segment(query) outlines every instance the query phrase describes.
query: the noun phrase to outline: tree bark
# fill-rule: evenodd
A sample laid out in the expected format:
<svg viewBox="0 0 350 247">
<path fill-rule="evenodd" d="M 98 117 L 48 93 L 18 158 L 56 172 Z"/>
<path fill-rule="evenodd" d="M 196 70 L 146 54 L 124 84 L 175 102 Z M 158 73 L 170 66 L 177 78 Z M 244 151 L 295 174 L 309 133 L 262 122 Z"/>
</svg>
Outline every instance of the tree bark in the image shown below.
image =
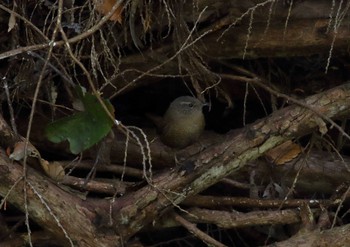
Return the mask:
<svg viewBox="0 0 350 247">
<path fill-rule="evenodd" d="M 337 247 L 347 246 L 350 240 L 350 224 L 332 228 L 328 230 L 322 231 L 317 230 L 298 235 L 291 238 L 285 241 L 280 242 L 275 244 L 269 245 L 268 246 L 286 247 L 303 246 L 309 246 L 326 247 L 330 246 Z"/>
<path fill-rule="evenodd" d="M 310 111 L 297 106 L 291 106 L 275 112 L 270 116 L 244 128 L 237 134 L 232 133 L 225 136 L 225 140 L 221 143 L 211 147 L 202 152 L 192 160 L 196 169 L 194 171 L 182 176 L 180 172 L 171 171 L 158 176 L 153 180 L 153 184 L 146 187 L 134 193 L 118 199 L 113 208 L 114 218 L 119 219 L 119 223 L 125 222 L 123 225 L 117 224 L 121 235 L 125 238 L 129 238 L 148 224 L 168 210 L 173 206 L 179 204 L 187 197 L 196 194 L 221 180 L 221 179 L 243 167 L 249 161 L 256 159 L 268 150 L 279 145 L 289 139 L 300 137 L 313 131 L 317 128 L 320 118 Z M 314 110 L 330 118 L 339 118 L 349 115 L 350 83 L 323 93 L 309 97 L 304 101 Z"/>
<path fill-rule="evenodd" d="M 8 159 L 4 149 L 19 141 L 20 137 L 13 134 L 1 115 L 0 122 L 0 140 L 2 148 L 0 155 L 0 195 L 24 212 L 28 210 L 29 217 L 55 236 L 65 245 L 90 246 L 121 246 L 142 229 L 153 222 L 191 196 L 195 195 L 244 167 L 248 162 L 256 159 L 269 150 L 288 140 L 300 137 L 315 131 L 324 132 L 329 119 L 348 118 L 350 113 L 350 83 L 304 99 L 305 106 L 291 105 L 239 130 L 232 131 L 223 136 L 215 136 L 215 144 L 208 145 L 203 151 L 193 151 L 193 157 L 187 161 L 184 167 L 173 169 L 167 168 L 161 173 L 155 174 L 146 186 L 113 200 L 99 199 L 81 199 L 75 195 L 65 191 L 58 185 L 30 167 L 24 177 L 22 166 Z M 202 76 L 211 88 L 215 73 L 209 70 L 207 64 L 216 63 L 223 59 L 301 56 L 323 53 L 332 57 L 333 52 L 345 53 L 348 47 L 349 21 L 341 18 L 348 10 L 348 6 L 339 8 L 340 12 L 331 12 L 339 6 L 332 6 L 332 1 L 296 1 L 290 8 L 279 0 L 275 5 L 271 5 L 274 1 L 217 1 L 204 0 L 184 2 L 181 22 L 172 21 L 168 24 L 166 14 L 159 29 L 151 26 L 152 31 L 161 33 L 165 27 L 186 26 L 185 30 L 177 30 L 183 37 L 170 36 L 158 46 L 146 47 L 141 54 L 127 47 L 132 45 L 131 41 L 127 44 L 117 44 L 111 48 L 119 51 L 120 46 L 124 45 L 128 55 L 124 57 L 119 57 L 110 51 L 106 57 L 118 60 L 118 66 L 106 66 L 107 70 L 102 73 L 108 85 L 102 89 L 105 97 L 125 94 L 141 86 L 148 85 L 160 80 L 155 74 L 171 77 Z M 52 44 L 57 48 L 68 44 L 62 40 L 21 47 L 0 53 L 0 59 L 12 57 L 22 53 L 48 49 Z M 69 38 L 70 44 L 82 60 L 91 58 L 84 48 L 91 47 L 83 42 L 94 34 L 91 30 L 86 30 L 85 37 L 78 35 Z M 347 225 L 333 229 L 336 236 L 349 229 Z M 299 238 L 309 237 L 310 243 L 322 234 L 314 232 Z M 163 159 L 159 158 L 159 163 L 171 162 L 171 155 Z M 332 229 L 323 234 L 331 240 Z M 11 14 L 4 6 L 0 5 L 1 11 Z M 71 72 L 75 75 L 81 72 L 74 67 Z M 133 155 L 134 162 L 138 162 L 141 158 Z M 63 57 L 69 65 L 72 58 Z M 38 42 L 30 32 L 31 41 Z M 146 29 L 139 28 L 142 37 Z M 196 70 L 187 69 L 190 63 Z M 98 72 L 94 71 L 97 82 L 99 77 Z M 133 146 L 133 153 L 137 152 L 138 147 Z M 293 223 L 297 219 L 293 211 Z M 346 235 L 341 241 L 349 240 Z M 20 20 L 28 25 L 28 20 Z M 299 240 L 296 236 L 291 242 Z M 126 29 L 116 34 L 123 34 Z"/>
<path fill-rule="evenodd" d="M 10 161 L 2 150 L 0 156 L 0 193 L 2 197 L 5 197 L 8 202 L 17 207 L 24 212 L 27 204 L 29 217 L 53 235 L 57 241 L 65 246 L 114 246 L 115 242 L 120 242 L 120 238 L 116 234 L 112 234 L 107 232 L 101 232 L 96 228 L 95 223 L 97 216 L 95 209 L 98 204 L 91 199 L 83 200 L 79 198 L 76 194 L 66 192 L 45 176 L 30 168 L 28 169 L 27 176 L 23 178 L 23 167 L 15 162 Z M 26 186 L 27 196 L 27 202 L 24 201 L 24 186 Z"/>
<path fill-rule="evenodd" d="M 29 169 L 26 181 L 29 201 L 28 208 L 30 217 L 56 235 L 65 240 L 60 223 L 72 241 L 81 246 L 108 246 L 111 242 L 120 243 L 121 239 L 126 240 L 189 196 L 196 194 L 221 180 L 221 179 L 243 167 L 246 163 L 259 157 L 266 151 L 289 139 L 296 138 L 315 130 L 320 122 L 320 118 L 310 111 L 298 106 L 290 106 L 275 112 L 270 116 L 246 127 L 238 132 L 233 132 L 226 135 L 223 142 L 207 149 L 202 152 L 192 160 L 195 167 L 194 171 L 183 174 L 183 171 L 170 171 L 156 176 L 151 184 L 135 192 L 119 198 L 112 204 L 113 234 L 100 233 L 98 229 L 110 228 L 103 224 L 108 220 L 108 208 L 109 202 L 103 200 L 96 204 L 91 201 L 83 201 L 63 191 L 51 182 Z M 350 109 L 350 84 L 347 84 L 307 98 L 305 102 L 316 111 L 329 118 L 339 118 L 348 116 Z M 23 177 L 23 169 L 18 164 L 10 162 L 2 153 L 1 158 L 1 182 L 0 192 L 3 197 L 10 191 L 7 200 L 25 212 L 23 197 L 23 181 L 11 190 L 12 186 Z M 39 198 L 44 200 L 49 205 L 51 214 Z M 58 219 L 60 224 L 52 217 L 53 213 Z M 103 222 L 96 227 L 95 222 Z"/>
</svg>

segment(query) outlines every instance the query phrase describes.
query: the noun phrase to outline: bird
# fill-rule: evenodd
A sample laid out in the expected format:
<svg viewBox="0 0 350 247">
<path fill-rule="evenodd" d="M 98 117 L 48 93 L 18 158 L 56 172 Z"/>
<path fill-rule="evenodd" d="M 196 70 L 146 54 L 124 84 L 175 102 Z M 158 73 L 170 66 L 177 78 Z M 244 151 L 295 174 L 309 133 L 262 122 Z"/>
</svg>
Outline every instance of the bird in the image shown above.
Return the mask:
<svg viewBox="0 0 350 247">
<path fill-rule="evenodd" d="M 150 115 L 148 115 L 157 127 L 162 143 L 172 148 L 178 149 L 182 149 L 196 142 L 204 130 L 205 126 L 205 118 L 203 112 L 203 107 L 208 104 L 202 102 L 196 98 L 189 96 L 180 96 L 171 102 L 163 117 L 157 117 Z"/>
</svg>

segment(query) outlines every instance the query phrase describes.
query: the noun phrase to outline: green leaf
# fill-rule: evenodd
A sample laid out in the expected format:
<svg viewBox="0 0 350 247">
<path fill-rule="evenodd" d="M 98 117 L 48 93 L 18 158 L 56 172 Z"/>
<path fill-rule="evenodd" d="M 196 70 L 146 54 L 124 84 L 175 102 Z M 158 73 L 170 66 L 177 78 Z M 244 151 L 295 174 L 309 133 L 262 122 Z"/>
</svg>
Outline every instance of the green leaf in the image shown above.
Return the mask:
<svg viewBox="0 0 350 247">
<path fill-rule="evenodd" d="M 89 93 L 85 93 L 82 88 L 78 88 L 77 91 L 80 98 L 84 106 L 84 111 L 76 113 L 70 116 L 65 117 L 47 125 L 46 130 L 46 134 L 49 140 L 55 143 L 58 143 L 67 140 L 70 144 L 70 150 L 73 154 L 77 154 L 89 148 L 100 141 L 103 137 L 107 135 L 113 125 L 113 122 L 103 108 L 95 95 Z M 113 107 L 109 101 L 103 100 L 105 104 L 113 116 L 114 111 Z"/>
</svg>

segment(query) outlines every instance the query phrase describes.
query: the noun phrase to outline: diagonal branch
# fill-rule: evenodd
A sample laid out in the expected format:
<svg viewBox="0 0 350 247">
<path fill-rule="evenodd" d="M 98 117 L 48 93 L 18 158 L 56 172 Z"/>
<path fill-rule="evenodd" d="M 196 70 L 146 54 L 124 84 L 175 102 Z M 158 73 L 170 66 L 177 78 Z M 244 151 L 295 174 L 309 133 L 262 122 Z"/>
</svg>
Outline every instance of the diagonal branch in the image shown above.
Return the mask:
<svg viewBox="0 0 350 247">
<path fill-rule="evenodd" d="M 293 105 L 275 112 L 268 117 L 260 120 L 240 130 L 233 130 L 221 138 L 218 142 L 197 155 L 190 161 L 195 167 L 193 171 L 170 170 L 158 175 L 153 180 L 153 184 L 143 187 L 137 191 L 116 199 L 111 208 L 113 214 L 109 214 L 109 202 L 103 199 L 96 201 L 89 199 L 84 201 L 76 196 L 61 190 L 53 182 L 29 168 L 27 181 L 30 185 L 28 189 L 28 211 L 31 218 L 46 229 L 62 239 L 66 239 L 62 230 L 55 220 L 55 216 L 64 228 L 67 235 L 79 246 L 108 246 L 112 243 L 116 246 L 120 245 L 120 240 L 126 241 L 144 227 L 184 200 L 189 196 L 194 195 L 216 183 L 226 176 L 240 169 L 248 162 L 257 158 L 270 149 L 289 139 L 296 138 L 317 130 L 321 118 L 314 113 L 300 106 Z M 350 116 L 350 84 L 346 84 L 307 98 L 304 102 L 316 111 L 330 118 L 335 119 Z M 12 187 L 12 192 L 7 196 L 7 201 L 24 211 L 23 194 L 23 181 L 18 182 L 18 186 L 13 186 L 23 175 L 23 168 L 16 163 L 11 163 L 3 152 L 0 155 L 0 195 L 6 196 Z M 11 133 L 6 123 L 0 117 L 0 136 L 8 135 L 0 144 L 4 147 L 16 139 Z M 111 229 L 111 220 L 116 229 Z M 46 201 L 46 206 L 41 202 Z M 35 187 L 35 192 L 31 189 Z"/>
<path fill-rule="evenodd" d="M 160 175 L 153 180 L 154 184 L 146 187 L 134 193 L 118 199 L 114 205 L 113 211 L 114 213 L 113 218 L 117 220 L 118 230 L 124 238 L 128 238 L 136 233 L 146 225 L 150 223 L 169 209 L 175 204 L 179 204 L 187 197 L 196 194 L 212 185 L 216 183 L 226 176 L 240 169 L 249 161 L 256 159 L 270 149 L 288 140 L 308 134 L 317 129 L 320 122 L 320 118 L 310 111 L 302 107 L 293 105 L 275 112 L 268 117 L 260 120 L 250 125 L 239 131 L 232 131 L 222 138 L 221 142 L 205 150 L 191 160 L 197 169 L 182 176 L 183 171 L 171 171 Z M 304 103 L 309 105 L 316 111 L 323 114 L 328 117 L 333 119 L 347 117 L 350 113 L 350 84 L 345 84 L 322 93 L 306 98 Z"/>
</svg>

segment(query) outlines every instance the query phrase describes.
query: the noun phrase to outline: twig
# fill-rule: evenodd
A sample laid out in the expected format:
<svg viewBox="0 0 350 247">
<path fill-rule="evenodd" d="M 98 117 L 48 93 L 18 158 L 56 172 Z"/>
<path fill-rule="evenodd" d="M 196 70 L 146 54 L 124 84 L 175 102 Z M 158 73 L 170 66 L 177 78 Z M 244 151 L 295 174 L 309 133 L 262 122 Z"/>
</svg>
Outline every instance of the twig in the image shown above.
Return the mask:
<svg viewBox="0 0 350 247">
<path fill-rule="evenodd" d="M 10 114 L 10 120 L 12 129 L 15 135 L 18 135 L 18 133 L 15 120 L 14 112 L 11 101 L 8 85 L 5 77 L 4 82 L 4 87 L 6 95 L 8 105 Z"/>
<path fill-rule="evenodd" d="M 51 216 L 52 216 L 59 227 L 62 231 L 72 247 L 74 247 L 73 241 L 66 230 L 61 223 L 59 219 L 54 213 L 48 204 L 43 197 L 28 180 L 27 183 L 30 187 L 35 195 L 38 197 L 41 202 L 45 207 L 48 211 Z"/>
<path fill-rule="evenodd" d="M 257 199 L 242 197 L 220 197 L 212 196 L 194 195 L 196 196 L 189 197 L 181 203 L 187 206 L 198 207 L 215 208 L 219 206 L 224 207 L 232 207 L 255 208 L 280 208 L 282 204 L 282 208 L 297 208 L 301 206 L 306 204 L 311 207 L 320 207 L 320 205 L 327 207 L 328 206 L 340 205 L 340 199 L 330 200 L 319 200 L 297 199 L 289 199 L 285 200 L 281 199 Z"/>
<path fill-rule="evenodd" d="M 58 30 L 61 25 L 61 21 L 63 5 L 63 0 L 59 0 L 58 5 L 58 12 L 57 21 L 54 29 L 52 35 L 51 41 L 49 42 L 50 46 L 44 65 L 42 69 L 35 89 L 29 120 L 26 136 L 25 143 L 24 153 L 23 168 L 23 173 L 24 179 L 27 183 L 26 172 L 27 174 L 27 156 L 28 152 L 27 152 L 32 125 L 36 106 L 37 101 L 40 89 L 43 79 L 46 67 L 48 66 L 51 55 L 53 50 L 54 42 Z M 24 199 L 25 215 L 26 219 L 25 221 L 27 229 L 29 241 L 29 245 L 32 247 L 31 234 L 29 223 L 29 216 L 27 196 L 27 185 L 28 184 L 24 183 Z"/>
<path fill-rule="evenodd" d="M 197 228 L 195 224 L 191 223 L 179 215 L 174 213 L 174 219 L 189 231 L 195 236 L 202 240 L 203 242 L 209 246 L 225 247 L 226 245 L 223 244 L 214 239 L 207 234 Z"/>
<path fill-rule="evenodd" d="M 90 36 L 100 29 L 104 23 L 106 23 L 118 8 L 120 5 L 124 0 L 118 0 L 113 6 L 107 14 L 103 16 L 99 22 L 95 25 L 83 33 L 69 39 L 68 38 L 68 43 L 75 43 Z M 55 42 L 51 41 L 47 43 L 34 45 L 30 46 L 22 47 L 5 52 L 1 53 L 0 56 L 0 60 L 9 57 L 17 55 L 25 52 L 39 50 L 51 47 L 64 45 L 66 42 L 62 40 Z"/>
<path fill-rule="evenodd" d="M 326 120 L 328 122 L 342 133 L 346 138 L 350 140 L 350 136 L 336 123 L 330 118 L 315 110 L 314 108 L 307 104 L 301 101 L 282 93 L 275 90 L 263 83 L 263 79 L 262 79 L 258 77 L 251 78 L 239 76 L 235 76 L 230 74 L 219 74 L 224 78 L 226 78 L 234 80 L 238 80 L 254 84 L 262 88 L 270 93 L 275 95 L 276 97 L 283 98 L 297 105 L 309 110 L 316 115 L 322 119 Z"/>
</svg>

